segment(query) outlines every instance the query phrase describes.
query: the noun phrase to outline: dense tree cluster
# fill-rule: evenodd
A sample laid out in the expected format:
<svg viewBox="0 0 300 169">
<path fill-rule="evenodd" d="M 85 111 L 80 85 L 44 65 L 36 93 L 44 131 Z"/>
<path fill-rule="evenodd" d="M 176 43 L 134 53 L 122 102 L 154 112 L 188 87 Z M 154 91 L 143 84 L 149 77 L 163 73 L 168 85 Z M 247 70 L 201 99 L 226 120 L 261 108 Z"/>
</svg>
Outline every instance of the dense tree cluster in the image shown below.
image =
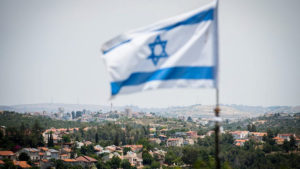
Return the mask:
<svg viewBox="0 0 300 169">
<path fill-rule="evenodd" d="M 83 141 L 81 140 L 96 142 L 94 143 L 98 143 L 103 146 L 114 145 L 118 146 L 120 145 L 133 144 L 137 144 L 139 140 L 141 140 L 144 138 L 148 138 L 149 132 L 149 127 L 141 126 L 143 125 L 134 124 L 130 124 L 123 126 L 112 123 L 104 123 L 97 126 L 93 127 L 86 131 L 84 131 L 84 128 L 80 128 L 78 132 L 74 132 L 73 134 L 69 134 L 71 138 L 77 141 Z"/>
<path fill-rule="evenodd" d="M 12 127 L 20 127 L 21 123 L 31 125 L 29 126 L 30 128 L 34 121 L 38 121 L 43 129 L 48 129 L 52 127 L 57 128 L 66 128 L 83 127 L 95 125 L 97 124 L 95 123 L 90 122 L 90 123 L 74 121 L 67 121 L 51 119 L 50 117 L 43 116 L 39 116 L 27 114 L 25 113 L 26 114 L 15 113 L 17 112 L 4 111 L 4 112 L 0 114 L 0 124 L 1 126 Z"/>
<path fill-rule="evenodd" d="M 0 142 L 1 148 L 16 151 L 22 148 L 23 147 L 33 147 L 44 146 L 44 143 L 42 133 L 43 129 L 38 121 L 35 121 L 33 125 L 31 127 L 27 124 L 21 123 L 22 124 L 18 127 L 7 127 L 5 131 L 5 135 L 0 129 Z"/>
</svg>

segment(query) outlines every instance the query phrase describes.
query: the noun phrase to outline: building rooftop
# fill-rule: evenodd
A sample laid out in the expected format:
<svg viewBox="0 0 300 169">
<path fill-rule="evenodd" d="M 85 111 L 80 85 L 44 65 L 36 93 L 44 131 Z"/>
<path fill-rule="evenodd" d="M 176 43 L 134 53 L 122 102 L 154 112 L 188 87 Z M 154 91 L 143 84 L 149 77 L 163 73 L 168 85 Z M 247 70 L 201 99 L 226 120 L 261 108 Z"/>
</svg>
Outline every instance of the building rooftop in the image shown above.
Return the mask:
<svg viewBox="0 0 300 169">
<path fill-rule="evenodd" d="M 87 162 L 97 162 L 97 160 L 88 156 L 79 156 L 81 157 L 77 157 L 76 160 L 76 161 Z"/>
<path fill-rule="evenodd" d="M 13 161 L 14 165 L 18 166 L 22 168 L 30 168 L 31 167 L 28 163 L 27 165 L 27 161 L 14 161 L 16 160 Z"/>
<path fill-rule="evenodd" d="M 11 151 L 0 151 L 0 156 L 13 156 L 15 154 Z"/>
<path fill-rule="evenodd" d="M 73 159 L 63 159 L 64 162 L 77 162 L 77 160 Z"/>
</svg>

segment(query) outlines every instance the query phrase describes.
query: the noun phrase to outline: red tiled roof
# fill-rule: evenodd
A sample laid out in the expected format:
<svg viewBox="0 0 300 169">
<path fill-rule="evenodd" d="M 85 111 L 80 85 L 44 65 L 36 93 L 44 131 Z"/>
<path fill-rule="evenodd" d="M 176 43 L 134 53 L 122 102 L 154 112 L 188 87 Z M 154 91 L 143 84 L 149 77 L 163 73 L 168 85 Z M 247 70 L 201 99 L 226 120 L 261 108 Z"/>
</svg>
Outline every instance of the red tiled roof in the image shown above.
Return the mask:
<svg viewBox="0 0 300 169">
<path fill-rule="evenodd" d="M 283 138 L 277 137 L 272 138 L 275 140 L 285 140 Z"/>
<path fill-rule="evenodd" d="M 185 133 L 189 134 L 194 134 L 198 132 L 195 131 L 189 131 Z"/>
<path fill-rule="evenodd" d="M 143 148 L 143 145 L 125 145 L 124 147 L 137 148 Z"/>
<path fill-rule="evenodd" d="M 77 160 L 73 159 L 63 159 L 63 161 L 68 162 L 77 162 Z"/>
<path fill-rule="evenodd" d="M 11 151 L 0 151 L 0 156 L 13 156 L 15 154 Z"/>
<path fill-rule="evenodd" d="M 14 165 L 19 166 L 22 168 L 30 168 L 31 166 L 29 164 L 28 165 L 26 161 L 13 161 Z"/>
<path fill-rule="evenodd" d="M 44 147 L 38 147 L 38 149 L 40 149 L 44 151 L 48 151 L 48 148 Z"/>
<path fill-rule="evenodd" d="M 1 160 L 0 160 L 0 164 L 6 164 Z"/>
<path fill-rule="evenodd" d="M 234 134 L 248 133 L 250 131 L 233 131 L 229 133 Z"/>
<path fill-rule="evenodd" d="M 257 136 L 263 136 L 268 134 L 264 132 L 263 132 L 253 132 L 250 134 Z"/>
<path fill-rule="evenodd" d="M 97 160 L 88 156 L 82 156 L 78 157 L 75 159 L 76 161 L 89 162 L 97 162 Z"/>
<path fill-rule="evenodd" d="M 246 142 L 248 140 L 236 140 L 236 142 Z"/>
</svg>

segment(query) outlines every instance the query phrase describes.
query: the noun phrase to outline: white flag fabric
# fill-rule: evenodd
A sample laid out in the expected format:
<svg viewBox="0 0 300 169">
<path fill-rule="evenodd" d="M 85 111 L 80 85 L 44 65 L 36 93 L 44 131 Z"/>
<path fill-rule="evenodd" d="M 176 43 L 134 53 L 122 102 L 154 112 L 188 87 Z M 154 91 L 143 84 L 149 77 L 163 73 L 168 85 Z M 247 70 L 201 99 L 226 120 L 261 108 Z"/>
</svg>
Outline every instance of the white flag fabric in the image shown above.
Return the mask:
<svg viewBox="0 0 300 169">
<path fill-rule="evenodd" d="M 165 20 L 149 26 L 125 33 L 107 42 L 102 46 L 103 58 L 108 71 L 111 83 L 111 95 L 130 93 L 161 88 L 187 88 L 185 87 L 197 88 L 208 87 L 213 88 L 217 87 L 218 48 L 217 25 L 217 1 L 214 0 L 209 4 L 201 8 L 179 16 Z"/>
</svg>

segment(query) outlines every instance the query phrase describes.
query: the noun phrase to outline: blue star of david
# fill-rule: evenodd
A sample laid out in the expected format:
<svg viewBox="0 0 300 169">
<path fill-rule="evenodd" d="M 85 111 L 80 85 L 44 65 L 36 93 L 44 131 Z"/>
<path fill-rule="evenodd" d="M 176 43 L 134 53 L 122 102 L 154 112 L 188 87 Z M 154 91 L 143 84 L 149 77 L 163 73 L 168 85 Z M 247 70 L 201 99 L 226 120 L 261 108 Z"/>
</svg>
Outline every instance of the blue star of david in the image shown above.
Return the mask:
<svg viewBox="0 0 300 169">
<path fill-rule="evenodd" d="M 154 41 L 154 42 L 149 44 L 148 46 L 150 47 L 151 51 L 151 55 L 147 57 L 147 59 L 151 59 L 154 65 L 156 66 L 159 61 L 159 59 L 164 57 L 168 57 L 167 53 L 166 53 L 165 49 L 167 42 L 167 40 L 163 41 L 160 39 L 160 35 L 158 35 Z M 158 54 L 155 53 L 155 48 L 161 46 L 161 52 Z"/>
</svg>

